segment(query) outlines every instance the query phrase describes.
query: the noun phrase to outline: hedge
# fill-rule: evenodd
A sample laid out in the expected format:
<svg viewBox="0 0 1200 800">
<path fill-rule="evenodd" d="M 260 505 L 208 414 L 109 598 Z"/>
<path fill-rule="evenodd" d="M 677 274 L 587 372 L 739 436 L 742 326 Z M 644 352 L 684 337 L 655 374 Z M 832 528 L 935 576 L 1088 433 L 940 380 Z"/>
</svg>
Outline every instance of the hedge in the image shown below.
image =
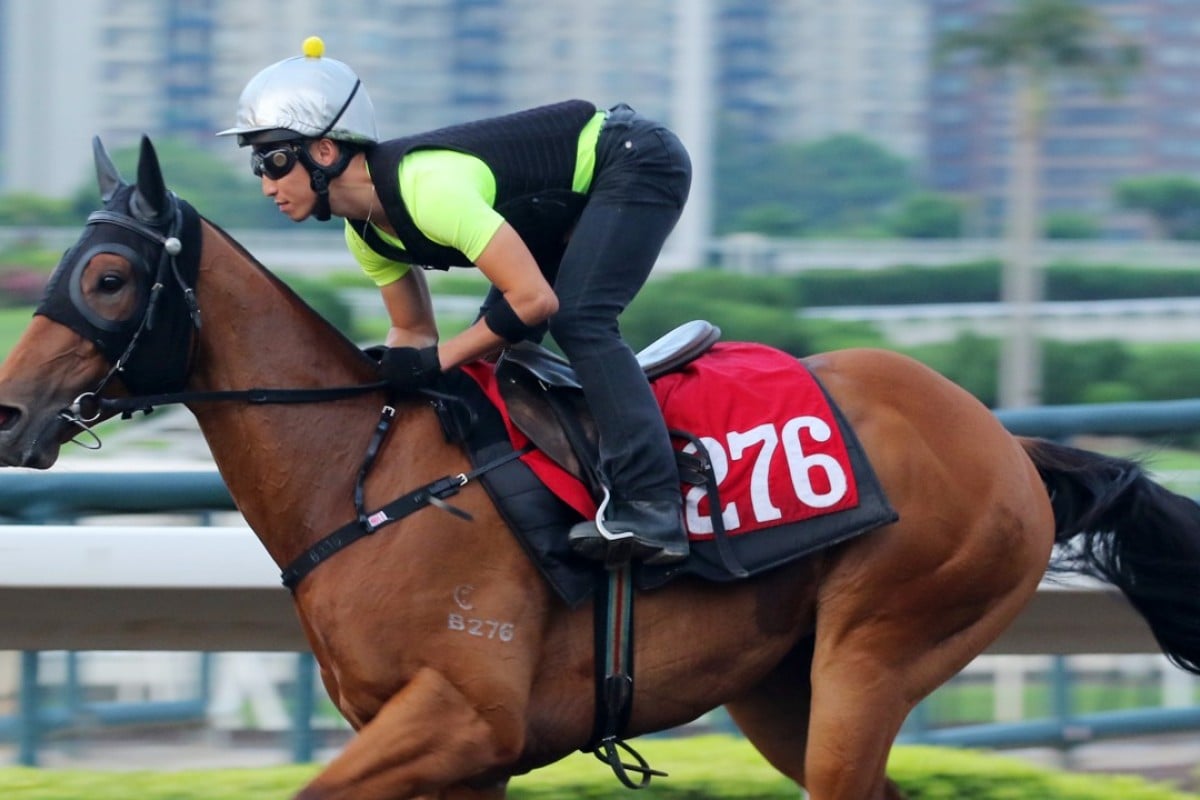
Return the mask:
<svg viewBox="0 0 1200 800">
<path fill-rule="evenodd" d="M 797 307 L 982 302 L 1000 301 L 1002 266 L 999 260 L 983 260 L 939 267 L 904 265 L 875 270 L 817 269 L 784 276 L 748 276 L 724 272 L 708 273 L 729 276 L 720 296 L 746 300 L 753 296 L 766 305 Z M 1181 269 L 1060 262 L 1048 265 L 1044 271 L 1044 296 L 1049 301 L 1069 301 L 1200 296 L 1200 272 Z M 685 273 L 662 279 L 666 282 L 678 282 L 680 288 L 696 282 L 703 273 Z"/>
</svg>

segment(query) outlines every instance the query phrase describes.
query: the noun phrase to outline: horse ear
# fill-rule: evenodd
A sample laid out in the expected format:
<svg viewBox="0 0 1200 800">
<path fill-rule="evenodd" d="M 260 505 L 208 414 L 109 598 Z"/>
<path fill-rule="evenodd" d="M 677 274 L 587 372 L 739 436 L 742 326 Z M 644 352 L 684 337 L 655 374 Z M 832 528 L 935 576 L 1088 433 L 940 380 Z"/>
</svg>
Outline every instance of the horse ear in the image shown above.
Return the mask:
<svg viewBox="0 0 1200 800">
<path fill-rule="evenodd" d="M 124 183 L 119 171 L 109 156 L 99 136 L 94 136 L 92 141 L 94 159 L 99 189 L 102 202 L 107 205 L 116 192 Z"/>
<path fill-rule="evenodd" d="M 168 207 L 169 199 L 156 152 L 149 138 L 143 134 L 141 145 L 137 173 L 137 182 L 136 191 L 131 201 L 131 209 L 136 217 L 147 222 L 156 220 Z"/>
</svg>

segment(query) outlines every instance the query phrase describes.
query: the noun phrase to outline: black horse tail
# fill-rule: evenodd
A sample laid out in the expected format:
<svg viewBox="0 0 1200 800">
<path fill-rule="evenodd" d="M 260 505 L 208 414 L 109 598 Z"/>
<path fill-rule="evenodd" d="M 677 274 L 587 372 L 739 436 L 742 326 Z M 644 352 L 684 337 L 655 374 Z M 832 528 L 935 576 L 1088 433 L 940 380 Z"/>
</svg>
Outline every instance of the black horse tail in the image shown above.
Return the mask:
<svg viewBox="0 0 1200 800">
<path fill-rule="evenodd" d="M 1036 439 L 1021 439 L 1021 443 L 1036 467 L 1050 495 L 1055 519 L 1055 555 L 1051 558 L 1050 571 L 1079 573 L 1101 579 L 1119 588 L 1147 622 L 1168 659 L 1189 672 L 1200 673 L 1200 504 L 1170 491 L 1149 478 L 1138 463 Z"/>
</svg>

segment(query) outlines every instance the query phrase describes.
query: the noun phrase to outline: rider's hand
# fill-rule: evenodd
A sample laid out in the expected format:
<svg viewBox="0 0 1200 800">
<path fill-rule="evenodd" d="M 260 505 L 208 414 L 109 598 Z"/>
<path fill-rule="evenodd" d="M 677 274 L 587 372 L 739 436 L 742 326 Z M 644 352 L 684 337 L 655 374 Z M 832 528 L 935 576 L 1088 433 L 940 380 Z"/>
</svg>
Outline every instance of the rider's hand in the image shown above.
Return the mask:
<svg viewBox="0 0 1200 800">
<path fill-rule="evenodd" d="M 390 347 L 385 350 L 380 361 L 379 371 L 382 379 L 386 381 L 393 390 L 400 392 L 411 392 L 434 385 L 441 374 L 441 370 L 437 346 L 420 348 L 408 347 Z"/>
</svg>

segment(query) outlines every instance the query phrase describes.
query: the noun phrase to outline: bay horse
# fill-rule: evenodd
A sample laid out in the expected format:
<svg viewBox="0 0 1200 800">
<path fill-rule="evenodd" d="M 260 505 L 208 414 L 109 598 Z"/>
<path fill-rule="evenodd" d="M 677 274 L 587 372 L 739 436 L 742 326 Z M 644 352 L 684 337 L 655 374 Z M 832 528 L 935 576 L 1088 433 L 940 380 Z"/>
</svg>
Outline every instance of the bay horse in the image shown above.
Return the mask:
<svg viewBox="0 0 1200 800">
<path fill-rule="evenodd" d="M 909 710 L 986 648 L 1027 605 L 1055 551 L 1066 568 L 1100 577 L 1124 590 L 1176 665 L 1200 673 L 1200 506 L 1155 484 L 1133 462 L 1010 434 L 984 405 L 956 384 L 912 359 L 884 350 L 852 349 L 803 358 L 850 421 L 899 520 L 748 580 L 717 584 L 686 578 L 637 595 L 637 677 L 629 735 L 675 727 L 721 705 L 767 761 L 818 800 L 878 800 L 903 796 L 886 775 L 887 756 Z M 320 565 L 294 591 L 295 607 L 328 693 L 358 733 L 295 797 L 299 800 L 503 799 L 508 778 L 559 759 L 587 743 L 593 719 L 593 633 L 589 603 L 572 609 L 550 592 L 481 487 L 472 482 L 455 499 L 474 521 L 433 511 L 413 514 L 379 535 L 363 538 Z M 49 469 L 63 445 L 102 413 L 83 409 L 91 399 L 158 391 L 237 392 L 258 386 L 309 388 L 370 384 L 377 379 L 372 362 L 227 235 L 168 192 L 153 147 L 143 138 L 136 184 L 125 184 L 96 140 L 97 171 L 103 203 L 52 277 L 46 293 L 61 307 L 35 316 L 0 369 L 0 465 Z M 237 506 L 275 562 L 283 567 L 353 515 L 356 473 L 386 397 L 381 388 L 321 404 L 189 403 Z M 416 397 L 396 403 L 394 428 L 364 486 L 370 504 L 471 467 L 459 446 L 448 444 L 430 403 Z M 506 635 L 473 635 L 447 623 L 447 614 L 465 608 Z"/>
</svg>

